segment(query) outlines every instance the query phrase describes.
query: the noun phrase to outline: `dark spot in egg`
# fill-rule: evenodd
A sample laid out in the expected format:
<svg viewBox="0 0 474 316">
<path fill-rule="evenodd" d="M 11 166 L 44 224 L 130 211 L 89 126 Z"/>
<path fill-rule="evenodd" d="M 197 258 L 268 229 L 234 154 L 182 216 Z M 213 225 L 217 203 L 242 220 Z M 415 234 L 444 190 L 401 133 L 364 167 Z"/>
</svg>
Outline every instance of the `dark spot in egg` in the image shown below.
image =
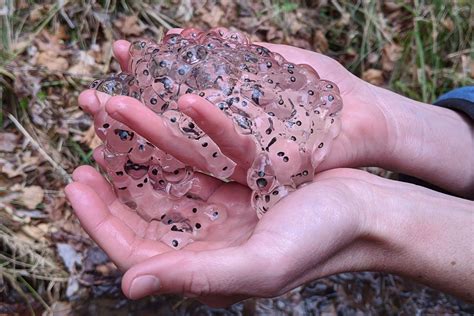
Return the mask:
<svg viewBox="0 0 474 316">
<path fill-rule="evenodd" d="M 263 188 L 267 186 L 267 184 L 268 184 L 266 179 L 262 178 L 258 178 L 256 182 L 258 187 L 261 188 Z"/>
</svg>

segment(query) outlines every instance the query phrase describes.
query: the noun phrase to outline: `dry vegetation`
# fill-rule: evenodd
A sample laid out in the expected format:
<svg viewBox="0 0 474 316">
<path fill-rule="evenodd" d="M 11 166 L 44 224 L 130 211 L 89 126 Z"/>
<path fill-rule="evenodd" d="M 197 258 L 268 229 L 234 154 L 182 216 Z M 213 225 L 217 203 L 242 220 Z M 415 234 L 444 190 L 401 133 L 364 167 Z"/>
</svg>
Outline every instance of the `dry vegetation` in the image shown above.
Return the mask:
<svg viewBox="0 0 474 316">
<path fill-rule="evenodd" d="M 111 43 L 119 38 L 159 37 L 171 27 L 194 26 L 204 28 L 223 26 L 244 30 L 255 40 L 288 44 L 324 53 L 336 59 L 357 75 L 374 84 L 387 87 L 415 99 L 431 102 L 441 93 L 454 87 L 474 84 L 473 39 L 474 8 L 471 1 L 420 0 L 392 1 L 307 0 L 294 2 L 283 0 L 250 1 L 148 0 L 143 2 L 128 0 L 35 1 L 23 0 L 0 0 L 0 230 L 0 313 L 64 313 L 79 308 L 75 313 L 105 312 L 118 307 L 117 313 L 149 310 L 155 312 L 158 304 L 162 313 L 196 313 L 204 315 L 210 311 L 195 302 L 169 297 L 133 304 L 124 301 L 119 292 L 119 275 L 113 266 L 80 228 L 65 200 L 62 190 L 74 168 L 81 164 L 92 164 L 91 151 L 98 144 L 91 127 L 91 119 L 78 109 L 76 98 L 92 79 L 119 69 L 111 55 Z M 474 312 L 474 308 L 445 295 L 390 275 L 362 273 L 332 277 L 295 290 L 281 298 L 272 300 L 253 300 L 218 313 L 264 313 L 272 308 L 284 315 L 311 311 L 380 313 L 451 312 Z M 87 306 L 71 304 L 91 298 L 100 298 Z M 104 301 L 106 297 L 112 297 L 113 301 Z"/>
</svg>

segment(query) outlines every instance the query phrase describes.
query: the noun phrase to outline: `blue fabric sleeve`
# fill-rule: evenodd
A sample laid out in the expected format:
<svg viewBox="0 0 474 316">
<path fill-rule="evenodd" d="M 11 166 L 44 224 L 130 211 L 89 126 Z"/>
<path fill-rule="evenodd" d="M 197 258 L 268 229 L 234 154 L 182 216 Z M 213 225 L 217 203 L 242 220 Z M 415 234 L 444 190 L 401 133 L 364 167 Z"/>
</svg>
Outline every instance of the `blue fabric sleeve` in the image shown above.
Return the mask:
<svg viewBox="0 0 474 316">
<path fill-rule="evenodd" d="M 448 108 L 462 112 L 474 120 L 474 86 L 465 86 L 467 87 L 458 88 L 450 91 L 442 95 L 436 100 L 434 104 L 443 107 Z"/>
</svg>

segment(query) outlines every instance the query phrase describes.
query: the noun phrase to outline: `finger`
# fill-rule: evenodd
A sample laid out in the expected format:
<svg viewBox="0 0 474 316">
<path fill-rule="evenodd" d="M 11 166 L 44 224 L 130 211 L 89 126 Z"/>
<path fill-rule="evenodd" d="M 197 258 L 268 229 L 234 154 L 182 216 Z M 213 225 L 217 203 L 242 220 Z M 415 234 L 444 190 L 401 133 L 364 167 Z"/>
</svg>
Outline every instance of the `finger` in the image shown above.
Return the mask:
<svg viewBox="0 0 474 316">
<path fill-rule="evenodd" d="M 173 28 L 169 29 L 166 33 L 166 35 L 176 34 L 180 34 L 183 30 L 182 28 Z"/>
<path fill-rule="evenodd" d="M 250 167 L 255 158 L 256 148 L 255 141 L 249 136 L 245 136 L 237 132 L 231 119 L 207 100 L 196 95 L 187 94 L 181 97 L 178 101 L 178 106 L 181 111 L 192 118 L 197 125 L 218 145 L 223 154 L 239 164 L 246 170 Z"/>
<path fill-rule="evenodd" d="M 182 161 L 192 161 L 196 154 L 191 151 L 184 145 L 189 145 L 189 141 L 183 138 L 177 137 L 173 135 L 171 130 L 165 124 L 163 119 L 139 101 L 133 98 L 122 96 L 114 96 L 106 104 L 106 110 L 111 117 L 123 123 L 143 137 L 165 152 L 170 154 Z M 201 162 L 200 168 L 203 167 Z"/>
<path fill-rule="evenodd" d="M 87 89 L 80 94 L 78 98 L 78 103 L 81 109 L 90 115 L 94 116 L 100 111 L 107 101 L 111 96 L 105 93 L 95 90 L 91 89 Z"/>
<path fill-rule="evenodd" d="M 216 167 L 209 158 L 209 152 L 202 152 L 201 144 L 178 133 L 164 121 L 164 118 L 158 115 L 139 101 L 133 98 L 122 96 L 115 96 L 108 101 L 106 105 L 106 110 L 111 117 L 123 123 L 157 147 L 184 163 L 195 167 L 200 170 L 208 172 L 214 168 L 214 172 Z M 236 167 L 233 178 L 241 183 L 245 183 L 246 179 L 245 177 L 246 173 Z M 239 177 L 234 177 L 237 173 Z"/>
<path fill-rule="evenodd" d="M 79 167 L 75 169 L 72 176 L 74 181 L 82 183 L 90 187 L 95 188 L 98 195 L 107 205 L 111 204 L 116 200 L 116 196 L 111 186 L 94 168 L 90 166 L 85 165 Z"/>
<path fill-rule="evenodd" d="M 108 255 L 121 269 L 125 269 L 139 262 L 169 250 L 171 249 L 164 244 L 138 238 L 131 229 L 120 220 L 111 214 L 106 204 L 98 195 L 94 189 L 83 183 L 75 182 L 65 187 L 65 193 L 75 212 L 82 226 L 86 231 Z"/>
<path fill-rule="evenodd" d="M 151 258 L 134 266 L 126 272 L 122 280 L 122 289 L 126 296 L 132 299 L 138 299 L 151 294 L 178 293 L 191 297 L 207 297 L 215 294 L 224 296 L 253 294 L 246 289 L 254 289 L 258 290 L 261 283 L 259 276 L 264 274 L 257 270 L 264 264 L 258 256 L 252 256 L 243 246 L 203 252 L 180 251 L 170 252 Z"/>
<path fill-rule="evenodd" d="M 127 72 L 129 71 L 129 60 L 130 58 L 129 51 L 131 43 L 125 40 L 118 40 L 114 42 L 113 47 L 113 53 L 115 57 L 119 63 L 121 67 L 122 71 Z"/>
</svg>

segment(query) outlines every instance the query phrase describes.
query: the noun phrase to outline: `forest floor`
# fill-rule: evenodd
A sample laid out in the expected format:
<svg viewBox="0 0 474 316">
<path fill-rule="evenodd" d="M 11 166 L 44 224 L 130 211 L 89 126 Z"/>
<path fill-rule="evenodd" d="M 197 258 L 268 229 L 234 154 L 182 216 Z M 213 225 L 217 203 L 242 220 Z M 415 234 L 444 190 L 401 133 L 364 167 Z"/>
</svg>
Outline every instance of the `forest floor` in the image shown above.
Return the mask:
<svg viewBox="0 0 474 316">
<path fill-rule="evenodd" d="M 474 313 L 474 307 L 442 293 L 393 275 L 378 273 L 348 273 L 326 278 L 298 288 L 276 299 L 252 299 L 225 309 L 210 309 L 193 300 L 170 296 L 162 296 L 136 302 L 127 301 L 120 291 L 120 274 L 107 257 L 82 230 L 64 196 L 63 189 L 75 167 L 85 163 L 95 165 L 91 158 L 92 149 L 100 143 L 94 135 L 91 118 L 78 108 L 77 96 L 93 79 L 120 70 L 111 53 L 111 44 L 118 39 L 158 38 L 170 28 L 192 26 L 205 29 L 222 26 L 247 32 L 253 40 L 287 44 L 323 53 L 337 60 L 352 72 L 375 85 L 385 87 L 416 100 L 432 102 L 441 94 L 455 87 L 474 84 L 474 51 L 472 47 L 474 12 L 472 1 L 418 0 L 399 1 L 311 0 L 303 1 L 269 0 L 262 1 L 226 0 L 217 1 L 179 0 L 156 1 L 108 0 L 54 1 L 0 0 L 0 314 L 127 315 L 136 313 L 142 315 L 206 315 L 210 314 L 227 315 L 274 315 L 363 314 Z"/>
</svg>

